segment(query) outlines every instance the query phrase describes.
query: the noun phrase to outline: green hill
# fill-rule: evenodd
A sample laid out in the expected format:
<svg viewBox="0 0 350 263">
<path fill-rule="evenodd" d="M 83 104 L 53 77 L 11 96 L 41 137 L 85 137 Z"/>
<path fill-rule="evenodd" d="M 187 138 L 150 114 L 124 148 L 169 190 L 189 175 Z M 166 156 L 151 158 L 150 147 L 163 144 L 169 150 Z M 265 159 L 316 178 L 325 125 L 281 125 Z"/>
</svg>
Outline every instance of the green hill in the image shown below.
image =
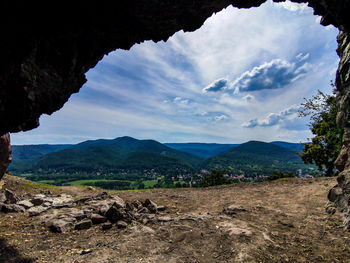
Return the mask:
<svg viewBox="0 0 350 263">
<path fill-rule="evenodd" d="M 36 160 L 50 153 L 55 152 L 72 147 L 73 145 L 68 144 L 56 145 L 42 144 L 40 145 L 12 145 L 12 156 L 11 169 L 12 167 L 16 167 L 18 169 L 22 169 L 27 166 L 26 165 L 32 161 Z"/>
<path fill-rule="evenodd" d="M 11 170 L 16 171 L 30 171 L 34 172 L 39 171 L 50 172 L 48 171 L 69 173 L 84 172 L 88 173 L 97 172 L 118 172 L 121 170 L 127 170 L 140 173 L 145 170 L 152 169 L 157 172 L 171 174 L 175 171 L 185 172 L 192 171 L 199 165 L 201 159 L 195 156 L 172 149 L 154 140 L 139 140 L 129 137 L 121 137 L 113 140 L 103 140 L 87 141 L 70 147 L 28 160 L 24 165 L 19 166 L 11 165 Z"/>
<path fill-rule="evenodd" d="M 73 146 L 73 145 L 68 144 L 56 145 L 43 144 L 39 145 L 12 145 L 12 151 L 13 157 L 17 160 L 25 160 L 34 159 L 45 155 L 54 152 L 69 148 Z"/>
<path fill-rule="evenodd" d="M 207 143 L 167 143 L 163 144 L 171 148 L 191 154 L 204 159 L 212 157 L 225 152 L 234 147 L 236 147 L 240 144 L 227 144 Z"/>
<path fill-rule="evenodd" d="M 302 152 L 303 147 L 304 149 L 304 144 L 302 143 L 292 143 L 280 141 L 274 141 L 270 143 L 273 144 L 274 144 L 291 150 L 295 152 L 299 152 L 298 153 Z"/>
<path fill-rule="evenodd" d="M 85 179 L 105 178 L 114 179 L 139 178 L 140 175 L 161 174 L 168 178 L 182 174 L 195 174 L 201 169 L 221 169 L 233 174 L 243 174 L 247 176 L 268 175 L 275 171 L 294 172 L 298 169 L 303 169 L 303 174 L 313 170 L 313 166 L 303 164 L 296 152 L 300 152 L 303 144 L 282 142 L 278 141 L 269 143 L 254 141 L 241 144 L 189 143 L 174 143 L 162 144 L 153 140 L 138 140 L 131 137 L 121 137 L 112 140 L 104 139 L 86 141 L 75 145 L 33 145 L 13 146 L 13 161 L 8 170 L 16 174 L 32 174 L 28 176 L 36 177 L 46 180 L 78 177 Z"/>
<path fill-rule="evenodd" d="M 247 176 L 268 175 L 277 170 L 285 172 L 294 172 L 298 169 L 308 169 L 311 167 L 304 164 L 298 155 L 294 151 L 274 144 L 255 141 L 250 141 L 232 149 L 224 153 L 208 159 L 201 166 L 206 169 L 218 169 L 226 171 L 233 174 L 244 174 Z"/>
</svg>

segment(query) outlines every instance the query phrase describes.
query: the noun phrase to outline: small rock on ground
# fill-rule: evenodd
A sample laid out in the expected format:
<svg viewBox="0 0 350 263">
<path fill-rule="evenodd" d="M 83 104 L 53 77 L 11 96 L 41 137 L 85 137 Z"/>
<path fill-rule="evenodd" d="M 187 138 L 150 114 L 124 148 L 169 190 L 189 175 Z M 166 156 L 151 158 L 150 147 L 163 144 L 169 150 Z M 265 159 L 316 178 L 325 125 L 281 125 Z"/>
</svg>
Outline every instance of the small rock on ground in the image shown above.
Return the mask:
<svg viewBox="0 0 350 263">
<path fill-rule="evenodd" d="M 34 206 L 30 201 L 26 200 L 22 200 L 22 201 L 17 202 L 17 205 L 19 205 L 25 208 L 26 209 L 28 209 Z"/>
<path fill-rule="evenodd" d="M 98 224 L 105 223 L 107 220 L 107 218 L 98 214 L 92 214 L 91 216 L 91 220 L 93 224 Z"/>
<path fill-rule="evenodd" d="M 85 219 L 85 220 L 78 222 L 75 226 L 75 230 L 81 230 L 90 228 L 92 225 L 92 221 L 89 219 Z"/>
<path fill-rule="evenodd" d="M 229 206 L 225 208 L 224 207 L 223 213 L 227 214 L 228 215 L 232 215 L 236 214 L 240 212 L 244 212 L 247 211 L 244 207 L 235 205 L 231 205 Z"/>
<path fill-rule="evenodd" d="M 102 230 L 107 230 L 112 228 L 112 224 L 108 222 L 103 224 L 102 225 Z"/>
<path fill-rule="evenodd" d="M 117 227 L 121 229 L 122 228 L 126 228 L 128 224 L 126 222 L 122 221 L 118 221 L 117 223 Z"/>
</svg>

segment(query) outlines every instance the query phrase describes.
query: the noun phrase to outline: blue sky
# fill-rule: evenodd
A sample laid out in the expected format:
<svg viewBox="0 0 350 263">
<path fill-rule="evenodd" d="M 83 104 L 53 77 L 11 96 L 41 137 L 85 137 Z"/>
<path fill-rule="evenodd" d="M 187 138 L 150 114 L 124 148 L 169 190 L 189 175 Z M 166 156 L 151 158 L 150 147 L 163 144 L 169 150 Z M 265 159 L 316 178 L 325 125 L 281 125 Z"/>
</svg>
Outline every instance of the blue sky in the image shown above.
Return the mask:
<svg viewBox="0 0 350 263">
<path fill-rule="evenodd" d="M 153 139 L 163 142 L 200 142 L 239 143 L 251 140 L 273 141 L 280 140 L 295 142 L 306 141 L 311 135 L 307 127 L 308 120 L 299 118 L 297 112 L 303 98 L 310 98 L 318 89 L 330 93 L 330 80 L 334 79 L 337 66 L 339 60 L 335 51 L 337 30 L 332 26 L 324 27 L 319 24 L 320 18 L 312 14 L 312 10 L 304 5 L 287 2 L 282 4 L 268 2 L 260 7 L 246 10 L 229 7 L 207 19 L 203 26 L 195 32 L 177 32 L 165 42 L 156 43 L 149 41 L 135 45 L 129 51 L 117 50 L 105 56 L 96 67 L 87 73 L 88 80 L 79 93 L 72 96 L 62 109 L 49 116 L 41 116 L 40 127 L 29 132 L 12 134 L 12 144 L 67 143 L 75 143 L 90 139 L 113 138 L 126 135 L 141 139 Z"/>
</svg>

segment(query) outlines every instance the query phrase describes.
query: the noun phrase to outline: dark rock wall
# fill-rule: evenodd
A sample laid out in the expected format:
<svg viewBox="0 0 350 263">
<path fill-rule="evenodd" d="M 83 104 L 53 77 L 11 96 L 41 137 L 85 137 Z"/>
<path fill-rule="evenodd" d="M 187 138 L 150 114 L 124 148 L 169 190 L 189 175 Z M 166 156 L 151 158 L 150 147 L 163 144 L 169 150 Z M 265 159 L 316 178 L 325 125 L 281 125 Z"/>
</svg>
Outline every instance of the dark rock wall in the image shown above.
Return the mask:
<svg viewBox="0 0 350 263">
<path fill-rule="evenodd" d="M 338 43 L 338 47 L 337 52 L 340 58 L 340 61 L 336 77 L 338 111 L 337 120 L 338 125 L 343 126 L 344 128 L 343 147 L 335 163 L 337 167 L 341 172 L 337 178 L 338 184 L 331 189 L 328 195 L 328 198 L 338 210 L 344 214 L 344 223 L 347 229 L 350 230 L 350 157 L 350 84 L 350 36 L 349 31 L 341 31 L 339 34 L 337 39 Z"/>
<path fill-rule="evenodd" d="M 6 135 L 0 136 L 0 181 L 3 176 L 7 169 L 7 168 L 11 161 L 11 154 L 10 135 L 8 134 L 4 134 Z"/>
<path fill-rule="evenodd" d="M 129 49 L 133 44 L 148 40 L 158 41 L 166 40 L 178 30 L 193 31 L 199 28 L 208 17 L 231 4 L 236 7 L 247 8 L 258 6 L 267 0 L 129 0 L 109 1 L 105 0 L 93 1 L 53 1 L 3 0 L 0 4 L 1 13 L 0 18 L 1 33 L 0 50 L 0 136 L 9 132 L 27 131 L 38 126 L 40 114 L 50 114 L 60 109 L 72 94 L 77 92 L 85 82 L 85 73 L 107 54 L 116 49 Z M 321 24 L 326 25 L 332 24 L 340 30 L 338 41 L 339 45 L 338 52 L 341 60 L 337 73 L 336 85 L 338 90 L 339 124 L 345 127 L 344 146 L 337 163 L 343 171 L 339 178 L 339 185 L 330 194 L 330 199 L 345 213 L 349 213 L 350 163 L 349 155 L 350 135 L 349 79 L 350 71 L 349 67 L 350 53 L 349 43 L 350 23 L 350 0 L 292 0 L 299 3 L 306 2 L 314 9 L 314 13 L 322 16 Z M 1 156 L 10 156 L 10 148 L 4 155 L 4 150 L 10 141 L 7 134 L 0 141 L 0 179 L 9 159 Z M 285 0 L 273 0 L 278 3 Z"/>
</svg>

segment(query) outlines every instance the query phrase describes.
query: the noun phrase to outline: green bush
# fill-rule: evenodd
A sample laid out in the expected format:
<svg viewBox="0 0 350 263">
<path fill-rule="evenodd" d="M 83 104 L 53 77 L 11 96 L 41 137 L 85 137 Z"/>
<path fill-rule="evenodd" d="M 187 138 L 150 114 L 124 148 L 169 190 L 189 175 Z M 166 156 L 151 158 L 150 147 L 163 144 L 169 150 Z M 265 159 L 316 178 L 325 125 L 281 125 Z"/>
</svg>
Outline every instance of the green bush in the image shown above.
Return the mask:
<svg viewBox="0 0 350 263">
<path fill-rule="evenodd" d="M 205 187 L 218 185 L 229 184 L 231 183 L 231 181 L 224 177 L 224 171 L 218 170 L 212 170 L 210 174 L 205 176 L 204 177 L 199 183 L 200 188 L 201 187 Z"/>
<path fill-rule="evenodd" d="M 272 173 L 267 179 L 267 180 L 271 181 L 283 178 L 292 178 L 296 176 L 292 173 L 284 173 L 280 171 L 276 171 Z"/>
</svg>

